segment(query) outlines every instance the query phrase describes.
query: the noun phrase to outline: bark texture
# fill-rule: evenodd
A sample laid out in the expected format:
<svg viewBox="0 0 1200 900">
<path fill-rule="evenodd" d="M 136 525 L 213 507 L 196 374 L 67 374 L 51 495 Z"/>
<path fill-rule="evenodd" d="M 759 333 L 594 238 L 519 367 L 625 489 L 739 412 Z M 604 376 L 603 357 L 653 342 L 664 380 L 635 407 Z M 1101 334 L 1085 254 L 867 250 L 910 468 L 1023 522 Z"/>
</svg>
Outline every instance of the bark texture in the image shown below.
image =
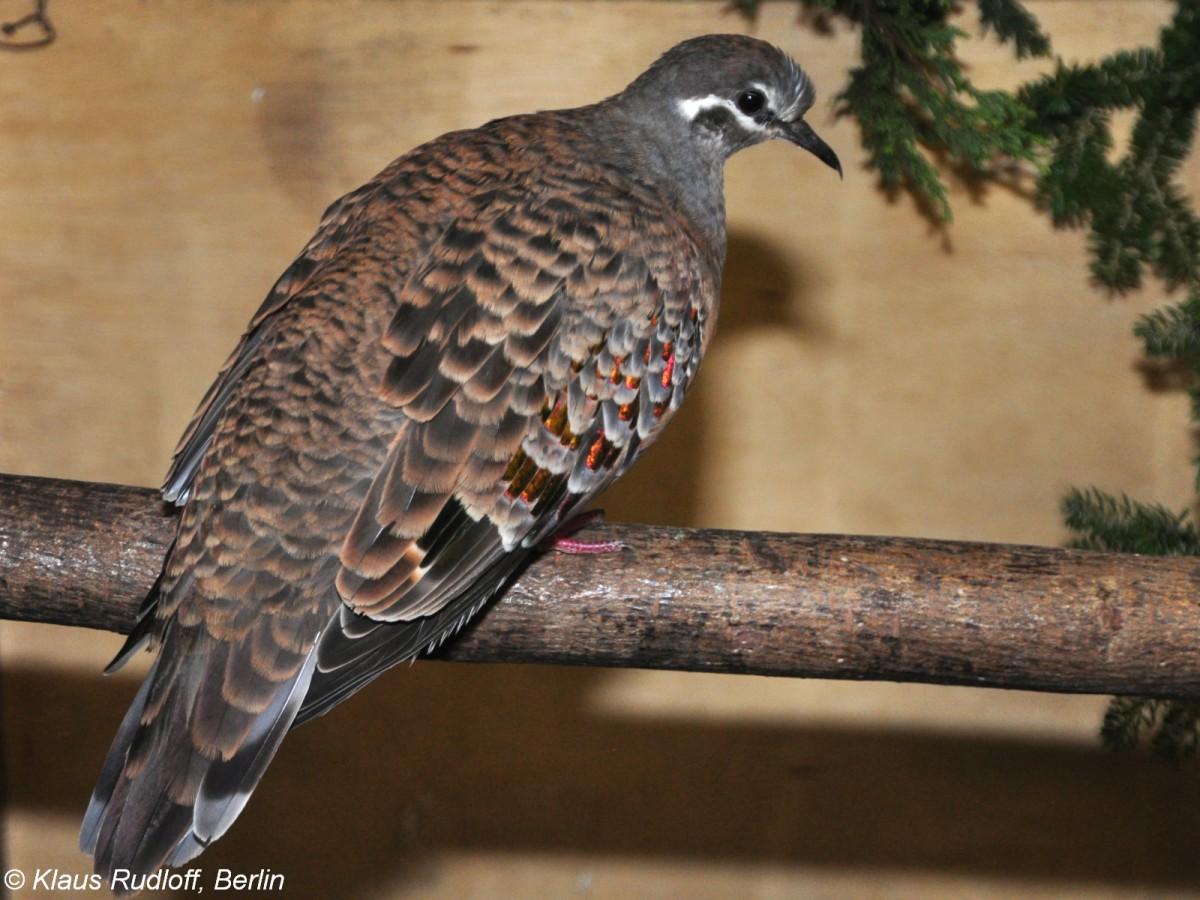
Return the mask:
<svg viewBox="0 0 1200 900">
<path fill-rule="evenodd" d="M 597 556 L 545 553 L 529 565 L 502 599 L 437 655 L 463 661 L 547 663 L 973 685 L 1070 692 L 1200 697 L 1200 559 L 1091 553 L 1051 548 L 913 539 L 696 530 L 613 524 L 589 527 L 582 536 L 625 541 L 626 551 Z M 150 489 L 0 475 L 0 617 L 127 632 L 155 576 L 174 529 L 174 515 Z"/>
</svg>

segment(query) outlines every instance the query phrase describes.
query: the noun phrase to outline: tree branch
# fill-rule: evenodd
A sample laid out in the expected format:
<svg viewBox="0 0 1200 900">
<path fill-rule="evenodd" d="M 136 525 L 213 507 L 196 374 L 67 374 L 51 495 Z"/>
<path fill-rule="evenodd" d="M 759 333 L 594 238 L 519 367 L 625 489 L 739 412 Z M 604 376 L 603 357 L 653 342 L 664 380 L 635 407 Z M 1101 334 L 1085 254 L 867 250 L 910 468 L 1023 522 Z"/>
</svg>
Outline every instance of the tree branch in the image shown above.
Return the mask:
<svg viewBox="0 0 1200 900">
<path fill-rule="evenodd" d="M 455 660 L 554 663 L 972 685 L 1072 692 L 1200 698 L 1200 559 L 1103 554 L 1047 548 L 894 538 L 821 536 L 608 525 L 586 532 L 625 541 L 629 550 L 599 557 L 549 553 L 535 559 L 501 601 L 438 655 Z M 173 532 L 174 517 L 149 489 L 0 475 L 0 617 L 126 631 L 156 575 Z"/>
</svg>

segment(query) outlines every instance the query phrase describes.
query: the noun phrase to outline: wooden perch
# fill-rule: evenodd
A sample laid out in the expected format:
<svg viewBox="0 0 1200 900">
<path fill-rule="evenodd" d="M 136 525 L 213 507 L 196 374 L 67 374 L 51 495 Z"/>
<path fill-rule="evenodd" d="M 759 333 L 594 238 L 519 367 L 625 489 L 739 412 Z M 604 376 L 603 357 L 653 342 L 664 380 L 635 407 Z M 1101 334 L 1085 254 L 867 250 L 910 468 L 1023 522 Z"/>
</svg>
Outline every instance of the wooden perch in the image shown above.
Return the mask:
<svg viewBox="0 0 1200 900">
<path fill-rule="evenodd" d="M 583 533 L 626 541 L 630 549 L 606 556 L 543 555 L 532 563 L 505 597 L 438 655 L 463 661 L 559 663 L 850 679 L 913 681 L 1072 692 L 1200 698 L 1200 559 L 1100 554 L 1049 548 L 909 539 L 697 530 L 607 524 Z M 149 489 L 0 475 L 0 617 L 127 632 L 157 573 L 173 530 L 173 515 Z"/>
</svg>

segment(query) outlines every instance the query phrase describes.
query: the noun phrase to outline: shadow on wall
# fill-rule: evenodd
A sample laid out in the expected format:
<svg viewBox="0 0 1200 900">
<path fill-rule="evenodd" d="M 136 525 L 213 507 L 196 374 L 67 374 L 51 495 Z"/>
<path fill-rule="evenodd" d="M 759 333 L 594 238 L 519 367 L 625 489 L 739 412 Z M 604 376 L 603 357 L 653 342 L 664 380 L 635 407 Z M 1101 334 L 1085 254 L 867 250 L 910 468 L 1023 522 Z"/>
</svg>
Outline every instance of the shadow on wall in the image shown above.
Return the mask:
<svg viewBox="0 0 1200 900">
<path fill-rule="evenodd" d="M 423 662 L 387 675 L 350 702 L 290 735 L 240 822 L 196 863 L 210 874 L 222 866 L 244 873 L 268 867 L 311 896 L 349 896 L 422 876 L 422 864 L 448 853 L 571 855 L 727 864 L 784 864 L 924 872 L 1054 883 L 1182 888 L 1200 882 L 1200 860 L 1192 840 L 1200 790 L 1195 767 L 1174 768 L 1143 759 L 1115 758 L 1095 749 L 890 732 L 870 733 L 797 727 L 616 718 L 591 711 L 589 698 L 607 674 L 594 670 Z M 80 816 L 108 743 L 135 686 L 39 671 L 14 671 L 5 677 L 8 722 L 23 724 L 20 735 L 8 735 L 10 809 L 74 818 Z"/>
</svg>

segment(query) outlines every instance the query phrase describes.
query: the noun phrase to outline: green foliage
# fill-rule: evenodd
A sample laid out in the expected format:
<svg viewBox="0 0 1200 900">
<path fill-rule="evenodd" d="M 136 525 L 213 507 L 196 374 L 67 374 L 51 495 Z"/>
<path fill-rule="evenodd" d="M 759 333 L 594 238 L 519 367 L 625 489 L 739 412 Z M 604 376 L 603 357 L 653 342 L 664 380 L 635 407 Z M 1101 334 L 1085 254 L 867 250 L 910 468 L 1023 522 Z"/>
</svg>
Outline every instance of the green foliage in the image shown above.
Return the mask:
<svg viewBox="0 0 1200 900">
<path fill-rule="evenodd" d="M 1106 747 L 1118 752 L 1131 752 L 1145 745 L 1156 756 L 1175 761 L 1195 757 L 1200 739 L 1200 703 L 1184 701 L 1170 701 L 1142 698 L 1120 697 L 1112 701 L 1105 715 L 1101 729 L 1101 737 Z"/>
<path fill-rule="evenodd" d="M 1200 363 L 1200 286 L 1196 286 L 1186 300 L 1177 305 L 1164 307 L 1143 317 L 1134 328 L 1134 333 L 1142 339 L 1144 351 L 1148 356 L 1159 359 L 1180 360 L 1193 364 Z"/>
<path fill-rule="evenodd" d="M 1041 199 L 1059 225 L 1088 225 L 1093 277 L 1108 289 L 1123 291 L 1141 286 L 1147 267 L 1170 288 L 1196 282 L 1200 257 L 1200 224 L 1177 180 L 1179 169 L 1191 151 L 1200 96 L 1200 15 L 1195 4 L 1181 3 L 1171 24 L 1161 33 L 1159 47 L 1121 51 L 1095 64 L 1066 66 L 1060 62 L 1055 73 L 1025 86 L 1017 95 L 1034 113 L 1033 124 L 1052 148 L 1050 162 L 1037 188 Z M 1113 112 L 1133 109 L 1137 116 L 1127 151 L 1116 159 L 1110 127 Z"/>
<path fill-rule="evenodd" d="M 1072 488 L 1061 503 L 1066 525 L 1076 535 L 1069 544 L 1075 548 L 1117 553 L 1135 553 L 1157 555 L 1200 555 L 1200 538 L 1186 511 L 1173 512 L 1160 505 L 1140 503 L 1124 496 L 1118 498 L 1094 488 L 1086 490 Z"/>
<path fill-rule="evenodd" d="M 973 85 L 956 53 L 956 44 L 966 33 L 949 22 L 955 5 L 939 0 L 912 3 L 901 0 L 837 3 L 838 10 L 862 26 L 862 65 L 851 70 L 847 86 L 837 95 L 839 113 L 855 115 L 861 125 L 864 144 L 885 188 L 892 194 L 907 189 L 928 215 L 943 222 L 952 218 L 947 189 L 934 161 L 942 161 L 969 177 L 990 176 L 998 162 L 1035 159 L 1042 139 L 1031 127 L 1031 111 L 1019 98 L 1004 91 L 985 91 Z M 1013 41 L 1019 56 L 1048 53 L 1049 43 L 1033 18 L 1015 0 L 985 0 L 980 5 L 981 23 L 1003 40 Z"/>
<path fill-rule="evenodd" d="M 1105 745 L 1116 752 L 1129 752 L 1137 749 L 1146 734 L 1152 733 L 1161 718 L 1162 701 L 1130 697 L 1118 697 L 1113 699 L 1104 717 L 1100 734 Z"/>
<path fill-rule="evenodd" d="M 979 0 L 978 4 L 981 24 L 985 33 L 989 30 L 993 30 L 1001 41 L 1013 43 L 1018 58 L 1047 56 L 1050 52 L 1050 40 L 1042 31 L 1036 19 L 1017 0 Z"/>
</svg>

